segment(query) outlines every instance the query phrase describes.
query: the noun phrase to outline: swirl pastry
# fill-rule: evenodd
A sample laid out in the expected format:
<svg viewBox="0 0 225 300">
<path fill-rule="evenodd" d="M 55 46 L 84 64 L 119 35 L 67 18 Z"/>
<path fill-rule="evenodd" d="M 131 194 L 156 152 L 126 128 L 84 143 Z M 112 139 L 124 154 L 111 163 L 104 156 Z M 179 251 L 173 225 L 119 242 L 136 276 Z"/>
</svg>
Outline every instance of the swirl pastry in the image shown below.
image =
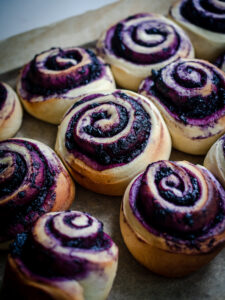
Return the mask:
<svg viewBox="0 0 225 300">
<path fill-rule="evenodd" d="M 170 13 L 171 17 L 180 25 L 186 30 L 194 46 L 196 55 L 199 59 L 200 58 L 213 61 L 219 54 L 225 50 L 225 2 L 222 0 L 184 0 L 176 2 L 171 8 Z"/>
<path fill-rule="evenodd" d="M 121 209 L 120 222 L 121 230 L 123 238 L 129 250 L 136 259 L 142 264 L 154 272 L 169 277 L 178 277 L 186 275 L 196 270 L 211 260 L 222 248 L 225 242 L 225 191 L 216 179 L 208 170 L 203 167 L 194 165 L 185 161 L 176 162 L 164 161 L 159 161 L 149 165 L 145 171 L 139 175 L 130 183 L 125 192 Z"/>
<path fill-rule="evenodd" d="M 204 162 L 204 166 L 214 174 L 223 186 L 225 189 L 225 135 L 224 135 L 213 144 L 206 156 Z"/>
<path fill-rule="evenodd" d="M 11 137 L 17 132 L 21 125 L 22 121 L 22 116 L 23 114 L 21 105 L 18 98 L 16 94 L 10 86 L 4 83 L 0 83 L 0 140 L 3 140 Z"/>
<path fill-rule="evenodd" d="M 37 55 L 22 70 L 18 80 L 17 91 L 26 110 L 32 115 L 37 118 L 53 124 L 59 124 L 63 115 L 66 111 L 77 99 L 77 97 L 92 91 L 105 91 L 114 89 L 115 85 L 113 77 L 109 67 L 104 63 L 102 59 L 96 56 L 91 50 L 80 48 L 53 48 Z"/>
<path fill-rule="evenodd" d="M 36 219 L 45 213 L 51 211 L 56 211 L 69 208 L 74 198 L 74 183 L 63 165 L 53 150 L 44 144 L 35 140 L 18 138 L 16 139 L 10 139 L 0 142 L 0 247 L 5 248 L 10 240 L 14 239 L 16 234 L 27 230 Z"/>
<path fill-rule="evenodd" d="M 188 58 L 192 58 L 194 54 L 193 48 L 189 39 L 182 29 L 178 27 L 175 23 L 164 17 L 157 14 L 142 13 L 129 17 L 110 27 L 101 37 L 97 44 L 98 53 L 111 65 L 113 73 L 117 82 L 121 87 L 137 91 L 140 84 L 143 79 L 150 75 L 152 69 L 159 69 L 171 62 L 181 57 Z"/>
<path fill-rule="evenodd" d="M 76 211 L 71 211 L 67 212 L 55 212 L 46 214 L 37 221 L 29 234 L 25 233 L 18 235 L 12 247 L 11 253 L 9 254 L 7 267 L 3 285 L 5 294 L 15 293 L 24 299 L 30 299 L 31 294 L 34 299 L 69 300 L 101 300 L 106 299 L 110 291 L 117 270 L 118 254 L 118 249 L 116 245 L 108 235 L 103 232 L 103 224 L 93 217 L 87 214 Z M 13 283 L 14 292 L 11 287 Z"/>
<path fill-rule="evenodd" d="M 225 72 L 225 51 L 223 54 L 218 57 L 214 63 L 214 64 L 224 72 Z"/>
<path fill-rule="evenodd" d="M 73 176 L 75 180 L 85 187 L 96 192 L 111 195 L 122 195 L 127 185 L 134 176 L 145 169 L 148 164 L 159 159 L 168 159 L 171 151 L 171 142 L 168 130 L 160 114 L 155 106 L 148 99 L 133 92 L 129 91 L 116 90 L 112 93 L 105 93 L 88 95 L 78 102 L 68 111 L 59 127 L 56 144 L 56 151 L 61 157 Z"/>
<path fill-rule="evenodd" d="M 222 135 L 225 131 L 225 74 L 215 66 L 204 60 L 190 59 L 181 59 L 168 65 L 159 71 L 154 73 L 141 84 L 139 92 L 148 97 L 157 105 L 164 117 L 171 134 L 174 148 L 192 154 L 205 154 L 218 137 Z"/>
</svg>

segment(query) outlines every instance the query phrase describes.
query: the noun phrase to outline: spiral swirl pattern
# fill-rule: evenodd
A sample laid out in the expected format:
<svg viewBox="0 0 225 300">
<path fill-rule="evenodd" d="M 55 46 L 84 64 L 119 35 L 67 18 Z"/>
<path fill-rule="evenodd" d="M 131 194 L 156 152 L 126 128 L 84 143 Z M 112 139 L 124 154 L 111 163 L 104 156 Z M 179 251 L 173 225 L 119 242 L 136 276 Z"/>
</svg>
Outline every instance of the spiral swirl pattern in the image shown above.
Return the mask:
<svg viewBox="0 0 225 300">
<path fill-rule="evenodd" d="M 97 47 L 100 55 L 105 58 L 105 60 L 111 64 L 116 79 L 122 87 L 129 88 L 126 84 L 129 84 L 129 82 L 122 81 L 116 69 L 122 69 L 122 75 L 126 76 L 124 73 L 135 76 L 138 83 L 150 74 L 152 68 L 158 69 L 180 57 L 193 57 L 193 49 L 189 39 L 181 29 L 171 21 L 160 15 L 143 13 L 126 18 L 108 29 L 99 40 Z"/>
<path fill-rule="evenodd" d="M 211 171 L 220 182 L 223 186 L 225 189 L 225 136 L 224 134 L 221 138 L 216 141 L 210 149 L 205 158 L 204 162 L 204 166 Z"/>
<path fill-rule="evenodd" d="M 18 82 L 17 89 L 25 107 L 30 113 L 39 118 L 52 123 L 59 123 L 46 116 L 42 117 L 44 109 L 41 110 L 40 105 L 50 101 L 51 106 L 50 108 L 62 117 L 67 108 L 74 103 L 74 98 L 89 92 L 90 91 L 95 89 L 96 91 L 105 90 L 110 90 L 114 88 L 114 80 L 110 71 L 109 67 L 105 65 L 102 59 L 98 57 L 90 49 L 76 48 L 67 48 L 63 49 L 59 48 L 53 48 L 35 56 L 31 62 L 26 65 L 22 71 Z M 36 106 L 36 111 L 30 108 Z M 55 105 L 51 105 L 53 101 Z M 54 112 L 52 117 L 54 119 Z"/>
<path fill-rule="evenodd" d="M 37 218 L 47 212 L 69 207 L 74 197 L 74 186 L 69 175 L 56 155 L 49 147 L 37 141 L 24 139 L 11 139 L 0 142 L 0 233 L 0 242 L 6 242 L 15 237 L 17 233 L 27 230 Z M 64 185 L 62 188 L 58 186 L 60 183 Z"/>
<path fill-rule="evenodd" d="M 206 253 L 211 251 L 220 244 L 225 242 L 225 202 L 224 204 L 225 191 L 219 183 L 208 170 L 200 166 L 196 166 L 188 162 L 181 162 L 159 161 L 148 166 L 145 172 L 136 178 L 130 186 L 129 192 L 124 197 L 124 213 L 129 224 L 140 223 L 138 233 L 147 240 L 153 235 L 156 240 L 159 247 L 165 249 L 169 247 L 170 251 L 180 252 L 188 254 L 192 254 L 202 252 Z"/>
<path fill-rule="evenodd" d="M 10 86 L 4 83 L 0 83 L 0 140 L 3 140 L 12 137 L 17 131 L 21 125 L 22 119 L 22 115 L 23 115 L 21 106 L 18 98 L 16 94 Z"/>
<path fill-rule="evenodd" d="M 103 224 L 99 221 L 86 213 L 82 213 L 77 211 L 66 211 L 68 212 L 50 213 L 46 214 L 39 219 L 35 224 L 30 234 L 19 235 L 13 245 L 11 253 L 11 268 L 19 267 L 21 272 L 25 279 L 25 286 L 28 277 L 30 281 L 39 282 L 39 287 L 44 283 L 49 286 L 49 290 L 56 286 L 62 290 L 67 295 L 64 299 L 105 299 L 110 290 L 116 272 L 118 256 L 118 248 L 109 236 L 103 232 Z M 74 288 L 81 294 L 80 298 L 74 293 Z M 60 299 L 55 294 L 52 299 Z"/>
<path fill-rule="evenodd" d="M 186 19 L 192 23 L 205 29 L 216 32 L 221 33 L 225 33 L 225 4 L 223 0 L 208 0 L 204 1 L 200 0 L 183 0 L 180 7 L 181 15 Z"/>
<path fill-rule="evenodd" d="M 170 10 L 170 14 L 173 19 L 181 26 L 186 30 L 191 40 L 195 49 L 195 53 L 197 58 L 204 59 L 210 61 L 214 61 L 218 55 L 224 52 L 225 48 L 225 4 L 223 0 L 182 0 L 174 3 Z"/>
<path fill-rule="evenodd" d="M 75 104 L 68 112 L 59 128 L 56 146 L 56 150 L 71 170 L 83 174 L 85 170 L 89 172 L 87 177 L 98 178 L 94 180 L 103 180 L 104 175 L 106 181 L 120 181 L 125 177 L 126 168 L 130 169 L 127 174 L 128 180 L 131 175 L 129 172 L 135 172 L 130 168 L 137 163 L 135 171 L 145 168 L 147 161 L 156 159 L 156 156 L 165 156 L 169 155 L 170 149 L 170 139 L 166 128 L 157 110 L 147 99 L 143 98 L 132 92 L 118 90 L 110 94 L 95 94 L 87 96 Z M 159 145 L 164 139 L 165 143 L 165 148 L 159 151 Z M 85 168 L 80 169 L 78 160 L 85 164 Z M 141 161 L 141 164 L 139 159 L 147 159 L 145 163 Z"/>
<path fill-rule="evenodd" d="M 207 147 L 211 145 L 218 136 L 223 134 L 224 130 L 225 114 L 225 74 L 213 65 L 203 60 L 197 60 L 181 59 L 168 65 L 157 72 L 153 72 L 151 77 L 147 78 L 141 85 L 139 91 L 142 94 L 152 99 L 159 108 L 167 121 L 168 126 L 174 139 L 178 140 L 177 134 L 182 135 L 185 129 L 187 138 L 194 140 L 201 140 L 207 143 L 207 138 L 211 138 L 210 143 Z M 201 145 L 199 145 L 199 153 L 204 154 L 205 150 L 201 150 Z M 173 130 L 173 123 L 176 123 L 177 129 Z M 180 150 L 185 151 L 185 150 L 179 148 Z M 180 133 L 177 132 L 179 128 Z"/>
</svg>

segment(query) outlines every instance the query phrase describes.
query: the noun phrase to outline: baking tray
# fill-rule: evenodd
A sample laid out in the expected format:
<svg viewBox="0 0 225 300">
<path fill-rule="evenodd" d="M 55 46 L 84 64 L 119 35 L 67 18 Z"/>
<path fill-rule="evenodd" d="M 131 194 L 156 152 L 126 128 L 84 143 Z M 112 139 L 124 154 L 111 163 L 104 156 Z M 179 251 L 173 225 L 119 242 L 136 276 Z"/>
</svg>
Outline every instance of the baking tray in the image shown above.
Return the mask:
<svg viewBox="0 0 225 300">
<path fill-rule="evenodd" d="M 119 214 L 122 197 L 107 196 L 98 194 L 87 190 L 76 183 L 76 195 L 75 200 L 71 208 L 89 213 L 103 222 L 105 231 L 109 234 L 119 247 L 119 262 L 117 275 L 112 289 L 108 299 L 111 300 L 122 300 L 127 299 L 131 300 L 166 299 L 225 299 L 225 249 L 210 263 L 197 272 L 182 279 L 167 279 L 154 274 L 141 265 L 131 256 L 124 243 L 120 232 L 119 221 Z M 24 137 L 36 139 L 47 144 L 54 149 L 54 147 L 57 131 L 57 126 L 46 123 L 36 119 L 24 112 L 24 116 L 22 126 L 16 135 L 18 137 Z M 194 163 L 202 163 L 204 157 L 188 155 L 173 149 L 170 160 L 181 160 L 185 159 Z M 0 75 L 0 80 L 10 84 L 15 90 L 16 80 L 20 69 L 16 69 Z M 0 252 L 0 285 L 2 281 L 7 252 Z M 93 42 L 83 45 L 83 47 L 92 47 L 96 44 Z"/>
</svg>

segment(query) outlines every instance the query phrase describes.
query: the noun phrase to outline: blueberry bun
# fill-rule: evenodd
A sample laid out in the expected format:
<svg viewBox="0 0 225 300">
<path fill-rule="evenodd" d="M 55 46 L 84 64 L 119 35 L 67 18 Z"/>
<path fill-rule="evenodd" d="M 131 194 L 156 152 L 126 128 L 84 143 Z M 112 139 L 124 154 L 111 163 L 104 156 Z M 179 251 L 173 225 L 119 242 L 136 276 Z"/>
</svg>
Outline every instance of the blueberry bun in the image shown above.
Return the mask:
<svg viewBox="0 0 225 300">
<path fill-rule="evenodd" d="M 94 52 L 88 49 L 78 48 L 53 48 L 36 55 L 22 70 L 19 77 L 17 85 L 17 91 L 23 104 L 25 109 L 32 115 L 37 118 L 53 124 L 59 124 L 62 117 L 67 109 L 76 101 L 78 97 L 92 91 L 100 91 L 111 90 L 115 87 L 114 80 L 109 67 L 104 62 L 101 58 L 97 57 Z"/>
</svg>

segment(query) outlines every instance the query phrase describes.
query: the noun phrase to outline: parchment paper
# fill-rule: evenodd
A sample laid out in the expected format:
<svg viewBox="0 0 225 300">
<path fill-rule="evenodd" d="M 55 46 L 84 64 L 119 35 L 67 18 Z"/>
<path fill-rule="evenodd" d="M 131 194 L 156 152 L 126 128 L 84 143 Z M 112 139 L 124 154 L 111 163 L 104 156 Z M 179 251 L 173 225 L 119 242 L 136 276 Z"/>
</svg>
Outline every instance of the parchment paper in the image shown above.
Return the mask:
<svg viewBox="0 0 225 300">
<path fill-rule="evenodd" d="M 119 265 L 117 275 L 108 300 L 122 300 L 127 299 L 131 300 L 168 299 L 211 299 L 215 300 L 220 299 L 225 299 L 225 249 L 209 264 L 197 272 L 185 278 L 179 279 L 169 279 L 158 276 L 152 273 L 139 264 L 131 255 L 124 244 L 120 233 L 119 222 L 119 211 L 122 197 L 113 197 L 100 195 L 87 190 L 76 184 L 76 197 L 72 207 L 74 209 L 88 212 L 103 222 L 105 230 L 112 237 L 119 247 Z M 167 13 L 169 5 L 172 1 L 161 0 L 143 1 L 125 0 L 85 14 L 77 17 L 74 17 L 53 25 L 35 30 L 16 36 L 4 41 L 0 42 L 0 68 L 1 72 L 11 71 L 0 76 L 0 81 L 8 82 L 11 86 L 15 88 L 15 84 L 18 73 L 18 69 L 14 70 L 32 58 L 34 54 L 54 46 L 64 46 L 79 45 L 96 40 L 99 36 L 100 32 L 105 29 L 108 25 L 122 18 L 135 13 L 143 11 Z M 17 135 L 19 137 L 28 137 L 36 139 L 45 143 L 54 149 L 57 127 L 38 120 L 25 113 L 22 126 Z M 203 157 L 187 155 L 174 150 L 171 155 L 171 160 L 178 160 L 185 159 L 195 163 L 202 163 Z M 0 255 L 0 282 L 2 279 L 7 253 L 2 252 Z"/>
</svg>

